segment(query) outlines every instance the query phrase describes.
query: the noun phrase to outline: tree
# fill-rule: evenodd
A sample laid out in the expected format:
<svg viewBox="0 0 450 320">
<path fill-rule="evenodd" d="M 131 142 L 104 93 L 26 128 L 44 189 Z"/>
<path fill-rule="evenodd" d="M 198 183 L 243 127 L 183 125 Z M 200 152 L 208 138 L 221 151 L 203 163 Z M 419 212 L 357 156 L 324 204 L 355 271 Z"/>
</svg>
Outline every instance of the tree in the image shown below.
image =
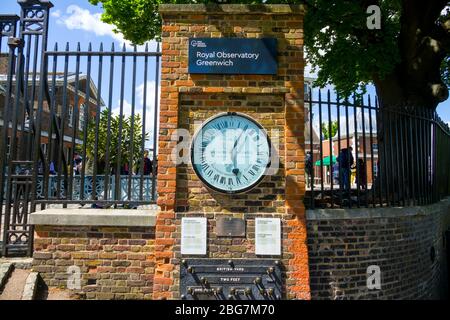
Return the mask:
<svg viewBox="0 0 450 320">
<path fill-rule="evenodd" d="M 382 106 L 393 108 L 407 105 L 419 108 L 434 108 L 448 97 L 450 61 L 450 13 L 447 9 L 447 0 L 317 0 L 295 1 L 227 1 L 227 3 L 245 3 L 249 4 L 262 3 L 306 3 L 305 28 L 305 43 L 308 60 L 318 71 L 317 85 L 333 84 L 342 97 L 349 96 L 358 89 L 363 89 L 367 83 L 374 83 Z M 116 31 L 124 34 L 125 38 L 137 44 L 153 39 L 159 39 L 161 30 L 161 20 L 158 14 L 158 6 L 162 3 L 207 3 L 215 1 L 157 0 L 88 0 L 95 5 L 102 4 L 103 8 L 102 21 L 115 25 Z M 368 13 L 367 8 L 371 5 L 378 5 L 381 10 L 381 30 L 370 30 L 367 26 Z"/>
<path fill-rule="evenodd" d="M 140 115 L 135 115 L 134 120 L 134 126 L 132 126 L 132 117 L 122 117 L 122 125 L 121 136 L 119 131 L 120 125 L 120 116 L 110 115 L 107 108 L 100 113 L 99 124 L 97 128 L 95 117 L 90 119 L 88 123 L 88 132 L 86 144 L 86 150 L 88 161 L 88 170 L 93 170 L 95 164 L 98 174 L 105 174 L 109 166 L 109 172 L 115 172 L 116 170 L 120 154 L 120 167 L 126 164 L 131 168 L 136 169 L 143 157 L 143 153 L 142 149 L 143 139 L 148 140 L 148 134 L 142 135 L 142 124 Z M 109 153 L 109 158 L 107 164 L 106 153 L 108 147 Z M 110 117 L 110 129 L 108 132 L 108 120 Z M 132 144 L 133 140 L 133 152 L 131 156 Z M 121 143 L 118 147 L 119 140 L 119 135 Z M 94 164 L 93 159 L 97 162 Z M 96 133 L 99 136 L 96 138 Z M 132 135 L 133 139 L 130 138 Z"/>
<path fill-rule="evenodd" d="M 322 134 L 324 139 L 326 140 L 330 138 L 329 129 L 329 124 L 324 122 L 321 127 L 322 127 Z M 337 120 L 331 122 L 331 137 L 334 137 L 336 134 L 338 130 L 338 122 Z"/>
</svg>

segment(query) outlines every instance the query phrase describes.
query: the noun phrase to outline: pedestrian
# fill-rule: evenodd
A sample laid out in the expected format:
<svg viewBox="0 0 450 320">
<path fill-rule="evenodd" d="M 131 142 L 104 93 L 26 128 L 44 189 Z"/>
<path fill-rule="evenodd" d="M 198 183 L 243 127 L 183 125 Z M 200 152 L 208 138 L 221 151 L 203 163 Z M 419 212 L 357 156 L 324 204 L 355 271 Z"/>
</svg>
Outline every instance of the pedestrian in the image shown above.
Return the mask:
<svg viewBox="0 0 450 320">
<path fill-rule="evenodd" d="M 51 161 L 49 167 L 49 174 L 52 175 L 56 175 L 56 172 L 55 168 L 54 161 Z"/>
<path fill-rule="evenodd" d="M 149 152 L 146 150 L 144 153 L 144 175 L 151 175 L 152 173 L 152 162 L 148 156 L 149 156 Z"/>
<path fill-rule="evenodd" d="M 80 175 L 82 166 L 82 158 L 79 154 L 78 152 L 74 152 L 73 165 L 74 174 L 76 175 Z"/>
<path fill-rule="evenodd" d="M 309 151 L 306 153 L 305 164 L 305 168 L 306 178 L 307 188 L 310 188 L 311 186 L 311 181 L 313 166 L 312 159 L 312 155 L 311 151 Z"/>
<path fill-rule="evenodd" d="M 365 163 L 363 159 L 359 159 L 357 160 L 357 164 L 356 171 L 357 169 L 356 181 L 357 187 L 358 185 L 361 189 L 366 190 L 367 188 L 367 178 L 366 167 Z"/>
<path fill-rule="evenodd" d="M 339 163 L 337 162 L 335 162 L 332 167 L 333 169 L 333 184 L 337 184 L 338 186 L 339 182 Z"/>
<path fill-rule="evenodd" d="M 354 162 L 354 160 L 352 152 L 352 147 L 347 147 L 349 148 L 345 148 L 341 149 L 340 153 L 337 159 L 339 163 L 341 170 L 341 176 L 340 187 L 346 191 L 350 191 L 351 185 L 350 181 L 351 177 L 351 168 Z"/>
</svg>

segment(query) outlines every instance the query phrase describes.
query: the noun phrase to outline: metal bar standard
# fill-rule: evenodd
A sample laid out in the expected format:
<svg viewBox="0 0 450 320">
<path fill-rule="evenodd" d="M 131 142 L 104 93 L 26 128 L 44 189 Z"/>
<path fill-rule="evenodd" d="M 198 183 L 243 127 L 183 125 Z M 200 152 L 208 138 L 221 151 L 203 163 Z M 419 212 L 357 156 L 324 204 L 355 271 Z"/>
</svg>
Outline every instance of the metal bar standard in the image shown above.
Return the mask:
<svg viewBox="0 0 450 320">
<path fill-rule="evenodd" d="M 337 95 L 336 100 L 338 102 L 337 107 L 337 130 L 338 148 L 337 152 L 339 156 L 339 154 L 341 149 L 341 125 L 340 120 L 341 122 L 340 115 L 340 109 L 341 107 L 339 103 L 340 99 L 339 95 Z M 338 180 L 339 186 L 341 185 L 342 173 L 342 165 L 341 161 L 338 161 Z M 340 204 L 342 207 L 343 201 L 343 191 L 341 187 L 339 187 L 339 194 Z"/>
<path fill-rule="evenodd" d="M 158 136 L 158 118 L 159 110 L 158 112 L 159 100 L 159 96 L 160 62 L 160 55 L 156 56 L 155 80 L 155 89 L 154 112 L 153 135 L 153 152 L 152 175 L 152 200 L 156 200 L 156 182 L 157 170 L 158 166 L 157 165 L 158 161 L 157 156 L 157 141 L 156 137 Z M 157 48 L 157 53 L 160 53 L 160 44 L 158 41 Z"/>
<path fill-rule="evenodd" d="M 64 119 L 66 119 L 67 110 L 68 106 L 67 97 L 68 97 L 67 90 L 68 78 L 69 56 L 65 56 L 64 65 L 63 95 L 62 107 L 60 121 L 61 125 L 59 135 L 59 144 L 58 149 L 59 147 L 58 156 L 58 169 L 57 173 L 58 177 L 57 186 L 57 196 L 60 200 L 61 196 L 61 174 L 64 169 L 64 182 L 65 198 L 67 199 L 68 194 L 67 193 L 67 172 L 65 169 L 66 166 L 64 162 L 62 165 L 62 158 L 66 159 L 65 158 L 64 149 L 64 143 L 65 123 Z M 66 44 L 66 52 L 70 51 L 69 50 L 69 43 Z"/>
<path fill-rule="evenodd" d="M 333 140 L 332 127 L 332 122 L 331 107 L 330 103 L 331 99 L 331 94 L 329 89 L 327 93 L 328 113 L 328 127 L 329 143 L 329 147 L 330 167 L 329 165 L 330 171 L 329 173 L 330 181 L 331 205 L 331 208 L 335 207 L 334 206 L 334 196 L 333 183 L 334 185 L 333 176 L 333 145 L 332 138 Z"/>
<path fill-rule="evenodd" d="M 109 134 L 111 130 L 112 101 L 113 97 L 114 73 L 114 55 L 110 55 L 110 65 L 109 76 L 110 76 L 109 83 L 109 93 L 107 122 L 107 134 Z M 105 149 L 105 163 L 107 167 L 105 169 L 105 175 L 104 192 L 103 199 L 107 200 L 109 192 L 109 178 L 111 173 L 110 156 L 110 142 L 107 138 Z M 97 114 L 96 123 L 99 123 L 101 115 Z M 114 53 L 115 48 L 112 42 L 111 52 Z M 99 110 L 96 111 L 99 113 Z"/>
<path fill-rule="evenodd" d="M 361 107 L 362 113 L 361 112 L 362 118 L 362 132 L 363 154 L 363 166 L 364 167 L 360 168 L 363 172 L 362 177 L 361 175 L 360 180 L 364 186 L 364 190 L 365 206 L 369 208 L 368 198 L 368 194 L 367 190 L 368 186 L 367 161 L 367 142 L 366 133 L 365 120 L 366 116 L 365 114 L 364 97 L 362 97 L 362 103 L 360 107 Z"/>
<path fill-rule="evenodd" d="M 381 118 L 381 124 L 376 123 L 381 130 L 378 134 L 383 140 L 381 141 L 382 149 L 382 155 L 381 157 L 382 163 L 381 167 L 383 171 L 379 173 L 383 178 L 380 184 L 380 188 L 385 188 L 386 204 L 388 207 L 390 204 L 390 186 L 388 182 L 389 177 L 387 167 L 388 162 L 387 161 L 387 146 L 386 148 L 387 141 L 387 137 L 386 128 L 384 124 L 386 123 L 385 118 L 386 118 L 384 109 L 382 111 L 378 101 L 376 98 L 375 103 L 378 110 L 378 117 Z"/>
<path fill-rule="evenodd" d="M 98 78 L 98 85 L 97 102 L 96 111 L 95 132 L 94 153 L 94 157 L 98 154 L 99 134 L 100 111 L 101 101 L 102 80 L 103 66 L 103 56 L 99 55 Z M 93 178 L 92 182 L 93 186 L 96 186 L 97 178 L 97 173 L 98 167 L 96 159 L 94 159 L 94 164 Z M 92 199 L 97 199 L 98 196 L 96 188 L 93 188 Z M 104 51 L 103 50 L 103 43 L 100 44 L 100 52 Z M 105 193 L 106 195 L 106 188 Z"/>
<path fill-rule="evenodd" d="M 80 197 L 83 201 L 84 198 L 85 190 L 85 181 L 86 167 L 88 158 L 87 153 L 87 141 L 88 133 L 89 113 L 90 109 L 91 79 L 91 74 L 92 56 L 88 56 L 87 63 L 87 71 L 86 90 L 85 88 L 86 95 L 84 112 L 83 117 L 83 125 L 84 123 L 83 132 L 83 149 L 82 153 L 83 155 L 82 162 L 83 164 L 81 170 Z M 90 42 L 88 46 L 88 51 L 91 52 L 92 50 L 92 45 Z M 100 94 L 97 95 L 100 96 Z M 99 113 L 99 111 L 96 112 Z"/>
<path fill-rule="evenodd" d="M 324 162 L 323 155 L 323 132 L 322 125 L 323 127 L 322 120 L 322 106 L 321 91 L 319 91 L 319 126 L 320 150 L 320 166 L 321 186 L 321 197 L 323 200 L 324 196 L 324 181 L 323 162 Z"/>
<path fill-rule="evenodd" d="M 369 107 L 369 121 L 370 141 L 371 163 L 371 169 L 372 191 L 372 203 L 373 207 L 376 207 L 376 200 L 375 189 L 377 189 L 377 185 L 374 183 L 380 183 L 379 178 L 379 168 L 378 163 L 379 162 L 375 163 L 374 158 L 373 126 L 372 122 L 373 120 L 372 115 L 372 111 Z M 378 190 L 380 190 L 379 196 L 380 206 L 382 206 L 382 199 L 381 190 L 378 186 Z M 368 106 L 371 107 L 371 97 L 369 94 L 368 99 Z M 374 168 L 377 168 L 377 176 L 375 176 L 374 172 Z M 378 147 L 378 142 L 377 145 Z"/>
<path fill-rule="evenodd" d="M 9 169 L 10 155 L 7 151 L 8 145 L 8 137 L 9 123 L 13 109 L 11 108 L 12 102 L 10 98 L 12 96 L 13 86 L 14 60 L 16 47 L 10 44 L 9 48 L 7 72 L 8 76 L 6 84 L 6 89 L 5 96 L 6 96 L 3 115 L 3 123 L 0 147 L 0 168 L 1 172 L 0 181 L 0 198 L 2 202 L 4 200 L 5 192 L 4 188 L 6 179 L 7 182 L 6 193 L 8 195 L 8 191 L 10 188 L 10 180 L 6 173 L 11 174 L 10 170 L 5 167 L 7 163 Z M 4 205 L 0 205 L 0 228 L 8 229 L 6 212 L 8 212 L 9 205 L 6 206 L 4 221 L 2 218 L 3 210 Z M 4 236 L 2 240 L 4 245 L 7 244 L 5 234 L 7 233 L 5 229 L 3 233 Z M 6 251 L 2 249 L 2 255 L 5 255 Z M 10 144 L 12 141 L 12 137 L 11 135 Z M 4 224 L 2 227 L 2 221 L 3 220 Z"/>
<path fill-rule="evenodd" d="M 53 162 L 54 156 L 53 138 L 53 115 L 56 114 L 56 82 L 57 62 L 58 59 L 55 55 L 53 58 L 52 76 L 52 80 L 51 99 L 49 105 L 49 110 L 50 114 L 48 124 L 49 135 L 48 139 L 47 156 L 46 161 L 48 165 L 44 165 L 44 177 L 43 190 L 48 190 L 50 170 L 51 163 L 53 163 L 53 169 L 54 169 L 54 164 Z M 49 195 L 46 191 L 44 194 L 45 199 L 48 199 Z M 42 210 L 46 208 L 44 204 L 41 208 Z M 55 49 L 57 49 L 57 44 L 55 44 Z"/>
<path fill-rule="evenodd" d="M 125 82 L 126 60 L 126 56 L 123 54 L 121 64 L 122 64 L 121 71 L 121 78 L 120 99 L 120 103 L 119 126 L 118 136 L 117 153 L 116 157 L 115 188 L 115 199 L 118 200 L 120 196 L 120 182 L 119 177 L 121 174 L 122 169 L 121 156 L 122 137 L 123 127 L 123 123 L 124 101 L 124 86 Z M 122 50 L 125 53 L 126 48 L 124 43 Z"/>
<path fill-rule="evenodd" d="M 145 154 L 145 139 L 146 131 L 147 99 L 147 91 L 148 69 L 148 56 L 145 56 L 144 63 L 144 81 L 143 104 L 143 121 L 142 130 L 141 134 L 142 134 L 141 148 L 142 154 Z M 145 164 L 144 166 L 145 162 L 144 155 L 143 158 L 140 162 L 140 166 L 139 171 L 141 176 L 140 177 L 140 181 L 139 190 L 140 198 L 143 199 L 144 174 Z M 147 53 L 148 49 L 148 42 L 145 47 L 145 50 Z"/>
<path fill-rule="evenodd" d="M 356 170 L 355 174 L 357 193 L 357 206 L 359 209 L 360 205 L 360 175 L 359 154 L 359 137 L 357 116 L 357 103 L 356 98 L 357 97 L 353 96 L 353 107 L 354 129 L 354 139 L 355 151 L 354 149 L 355 155 L 354 163 Z M 350 187 L 352 184 L 351 177 L 350 180 Z M 351 171 L 351 166 L 350 168 L 349 168 L 351 173 Z"/>
<path fill-rule="evenodd" d="M 309 109 L 310 118 L 309 116 L 310 126 L 310 141 L 311 163 L 311 173 L 310 178 L 311 192 L 310 196 L 311 208 L 314 209 L 315 205 L 314 183 L 315 170 L 314 163 L 314 140 L 313 119 L 313 105 L 310 101 L 309 106 L 310 111 Z M 309 99 L 312 100 L 312 91 L 310 87 L 309 95 Z"/>
<path fill-rule="evenodd" d="M 132 95 L 131 112 L 130 145 L 130 152 L 128 164 L 128 200 L 131 200 L 131 196 L 132 178 L 134 166 L 134 134 L 135 118 L 136 96 L 136 79 L 137 57 L 134 55 L 132 65 L 133 63 L 132 72 Z M 139 158 L 143 163 L 143 154 L 139 154 Z M 134 46 L 134 52 L 137 52 L 137 48 L 138 47 Z M 144 139 L 144 137 L 141 138 Z"/>
<path fill-rule="evenodd" d="M 347 143 L 346 148 L 348 156 L 347 157 L 347 166 L 345 172 L 342 173 L 345 174 L 345 179 L 346 183 L 341 184 L 345 191 L 348 201 L 349 208 L 353 207 L 352 206 L 351 191 L 351 185 L 348 189 L 348 184 L 352 184 L 350 182 L 351 177 L 350 164 L 350 157 L 351 151 L 349 150 L 350 146 L 350 139 L 349 118 L 349 109 L 348 111 L 349 105 L 347 97 L 345 100 L 345 108 L 346 130 L 346 137 Z M 343 161 L 342 158 L 341 161 Z"/>
<path fill-rule="evenodd" d="M 69 169 L 70 167 L 69 176 L 70 174 L 69 183 L 69 198 L 72 199 L 73 191 L 73 183 L 75 171 L 76 170 L 75 166 L 74 157 L 76 150 L 76 138 L 78 133 L 79 119 L 79 85 L 80 63 L 81 58 L 78 54 L 76 57 L 75 86 L 74 103 L 72 107 L 72 135 L 69 159 Z M 80 51 L 80 43 L 77 43 L 77 50 Z"/>
<path fill-rule="evenodd" d="M 20 107 L 20 103 L 22 80 L 22 76 L 16 76 L 16 80 L 14 98 L 14 109 L 12 113 L 11 128 L 10 155 L 8 159 L 7 170 L 7 184 L 5 201 L 6 205 L 5 208 L 3 242 L 2 255 L 6 256 L 7 252 L 7 248 L 6 246 L 9 242 L 8 230 L 10 225 L 12 219 L 11 215 L 12 193 L 13 192 L 12 188 L 13 163 L 12 159 L 16 159 L 17 153 L 17 142 L 16 140 L 18 124 L 17 123 L 18 111 Z M 23 61 L 24 57 L 23 52 L 23 42 L 19 42 L 17 49 L 17 57 L 16 75 L 19 75 L 23 73 Z M 11 96 L 7 97 L 7 101 L 12 98 L 12 89 L 11 91 Z M 20 15 L 23 16 L 23 11 Z M 4 127 L 8 128 L 6 125 Z"/>
</svg>

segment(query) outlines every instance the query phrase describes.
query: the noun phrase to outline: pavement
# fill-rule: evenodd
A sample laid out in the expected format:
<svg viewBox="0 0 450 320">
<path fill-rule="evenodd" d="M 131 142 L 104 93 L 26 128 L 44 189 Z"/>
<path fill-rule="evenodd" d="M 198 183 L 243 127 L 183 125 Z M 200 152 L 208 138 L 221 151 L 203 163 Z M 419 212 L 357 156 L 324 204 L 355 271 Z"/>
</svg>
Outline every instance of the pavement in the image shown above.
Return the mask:
<svg viewBox="0 0 450 320">
<path fill-rule="evenodd" d="M 0 295 L 0 300 L 21 300 L 22 298 L 24 288 L 28 277 L 31 272 L 28 270 L 19 269 L 15 269 L 12 273 L 3 291 Z"/>
</svg>

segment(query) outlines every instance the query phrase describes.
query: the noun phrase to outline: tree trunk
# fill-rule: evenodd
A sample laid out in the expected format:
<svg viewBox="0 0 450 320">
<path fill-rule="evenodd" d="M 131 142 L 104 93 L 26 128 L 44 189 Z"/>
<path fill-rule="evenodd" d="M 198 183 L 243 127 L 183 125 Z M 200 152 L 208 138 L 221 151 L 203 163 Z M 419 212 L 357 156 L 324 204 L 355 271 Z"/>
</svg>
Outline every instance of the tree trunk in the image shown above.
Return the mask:
<svg viewBox="0 0 450 320">
<path fill-rule="evenodd" d="M 407 0 L 402 0 L 401 26 L 398 46 L 400 57 L 400 61 L 392 73 L 382 78 L 374 74 L 374 80 L 379 100 L 379 109 L 377 121 L 380 169 L 380 173 L 374 186 L 376 193 L 385 203 L 400 204 L 405 204 L 411 199 L 416 199 L 419 204 L 429 202 L 434 181 L 434 166 L 436 155 L 434 146 L 435 140 L 435 126 L 432 121 L 436 106 L 448 98 L 448 87 L 442 82 L 441 71 L 441 64 L 447 55 L 449 46 L 449 22 L 436 23 L 448 1 L 438 0 L 433 1 Z"/>
</svg>

